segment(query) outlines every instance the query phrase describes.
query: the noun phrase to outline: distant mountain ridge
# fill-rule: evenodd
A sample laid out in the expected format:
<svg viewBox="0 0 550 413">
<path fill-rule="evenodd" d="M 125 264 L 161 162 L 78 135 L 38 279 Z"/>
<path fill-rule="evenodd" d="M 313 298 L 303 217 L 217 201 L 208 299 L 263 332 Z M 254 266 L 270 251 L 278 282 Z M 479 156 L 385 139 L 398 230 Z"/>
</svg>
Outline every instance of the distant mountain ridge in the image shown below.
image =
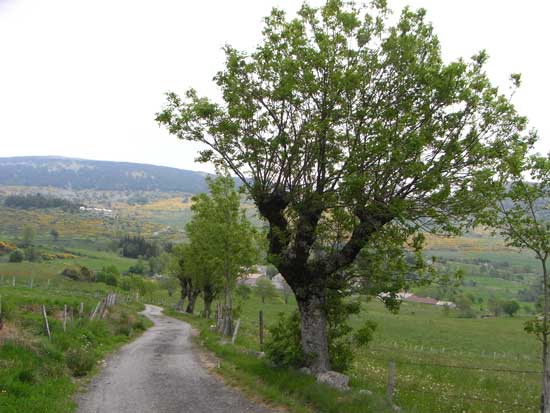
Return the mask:
<svg viewBox="0 0 550 413">
<path fill-rule="evenodd" d="M 153 165 L 125 162 L 101 161 L 50 156 L 30 156 L 26 157 L 6 157 L 0 158 L 0 185 L 70 188 L 76 190 L 89 189 L 100 190 L 157 191 L 196 193 L 207 191 L 207 187 L 205 179 L 206 173 Z"/>
</svg>

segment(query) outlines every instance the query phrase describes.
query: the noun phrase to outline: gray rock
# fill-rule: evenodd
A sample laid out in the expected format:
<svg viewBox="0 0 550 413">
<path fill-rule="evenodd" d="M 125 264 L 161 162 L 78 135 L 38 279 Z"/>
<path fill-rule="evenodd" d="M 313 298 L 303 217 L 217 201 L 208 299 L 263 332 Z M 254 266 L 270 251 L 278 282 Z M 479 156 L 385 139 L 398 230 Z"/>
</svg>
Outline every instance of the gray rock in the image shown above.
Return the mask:
<svg viewBox="0 0 550 413">
<path fill-rule="evenodd" d="M 303 367 L 298 370 L 298 371 L 303 374 L 310 375 L 311 375 L 311 369 L 307 367 Z"/>
<path fill-rule="evenodd" d="M 373 394 L 372 391 L 371 391 L 367 389 L 361 389 L 359 392 L 359 394 L 370 396 Z"/>
<path fill-rule="evenodd" d="M 343 374 L 333 371 L 328 371 L 326 372 L 320 373 L 316 375 L 317 382 L 326 384 L 336 389 L 344 391 L 349 390 L 349 377 Z"/>
</svg>

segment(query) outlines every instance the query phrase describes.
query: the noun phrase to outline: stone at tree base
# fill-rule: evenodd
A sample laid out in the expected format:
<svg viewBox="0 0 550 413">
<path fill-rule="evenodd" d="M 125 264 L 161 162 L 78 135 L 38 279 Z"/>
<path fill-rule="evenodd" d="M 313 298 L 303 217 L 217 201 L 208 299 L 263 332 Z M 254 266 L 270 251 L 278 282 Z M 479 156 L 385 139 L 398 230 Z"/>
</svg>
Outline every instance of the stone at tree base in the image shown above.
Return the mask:
<svg viewBox="0 0 550 413">
<path fill-rule="evenodd" d="M 307 367 L 301 367 L 298 371 L 303 374 L 310 375 L 311 375 L 311 369 Z"/>
<path fill-rule="evenodd" d="M 326 372 L 320 373 L 316 375 L 317 382 L 326 384 L 336 389 L 344 391 L 349 390 L 349 377 L 343 374 L 333 371 L 328 371 Z"/>
</svg>

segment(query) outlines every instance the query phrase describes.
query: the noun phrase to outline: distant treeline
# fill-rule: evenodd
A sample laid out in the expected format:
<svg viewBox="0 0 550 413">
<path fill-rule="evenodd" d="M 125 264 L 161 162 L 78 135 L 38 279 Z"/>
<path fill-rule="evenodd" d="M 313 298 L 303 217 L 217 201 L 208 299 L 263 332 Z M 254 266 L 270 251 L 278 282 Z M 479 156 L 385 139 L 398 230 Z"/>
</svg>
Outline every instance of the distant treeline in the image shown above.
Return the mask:
<svg viewBox="0 0 550 413">
<path fill-rule="evenodd" d="M 161 250 L 160 246 L 156 243 L 148 241 L 141 236 L 126 236 L 121 238 L 119 242 L 119 248 L 121 248 L 121 252 L 124 257 L 135 258 L 141 257 L 146 258 L 153 257 L 159 255 Z"/>
<path fill-rule="evenodd" d="M 67 211 L 76 211 L 82 205 L 65 199 L 54 197 L 47 197 L 38 193 L 36 194 L 24 195 L 11 195 L 7 197 L 4 202 L 5 206 L 10 208 L 27 209 L 61 208 Z"/>
</svg>

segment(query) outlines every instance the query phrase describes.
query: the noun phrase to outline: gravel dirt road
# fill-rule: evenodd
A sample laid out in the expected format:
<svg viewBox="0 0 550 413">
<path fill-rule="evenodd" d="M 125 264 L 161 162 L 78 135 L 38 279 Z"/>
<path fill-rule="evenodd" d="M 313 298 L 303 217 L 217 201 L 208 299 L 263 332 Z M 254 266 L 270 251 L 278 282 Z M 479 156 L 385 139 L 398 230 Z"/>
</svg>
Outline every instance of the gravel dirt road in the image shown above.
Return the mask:
<svg viewBox="0 0 550 413">
<path fill-rule="evenodd" d="M 107 367 L 91 381 L 87 394 L 80 395 L 78 413 L 187 413 L 238 413 L 242 412 L 271 413 L 274 411 L 250 401 L 237 391 L 227 386 L 219 379 L 210 374 L 201 362 L 197 350 L 191 342 L 191 328 L 189 324 L 163 315 L 159 307 L 147 305 L 144 313 L 156 324 L 139 338 L 124 347 L 107 361 Z"/>
</svg>

